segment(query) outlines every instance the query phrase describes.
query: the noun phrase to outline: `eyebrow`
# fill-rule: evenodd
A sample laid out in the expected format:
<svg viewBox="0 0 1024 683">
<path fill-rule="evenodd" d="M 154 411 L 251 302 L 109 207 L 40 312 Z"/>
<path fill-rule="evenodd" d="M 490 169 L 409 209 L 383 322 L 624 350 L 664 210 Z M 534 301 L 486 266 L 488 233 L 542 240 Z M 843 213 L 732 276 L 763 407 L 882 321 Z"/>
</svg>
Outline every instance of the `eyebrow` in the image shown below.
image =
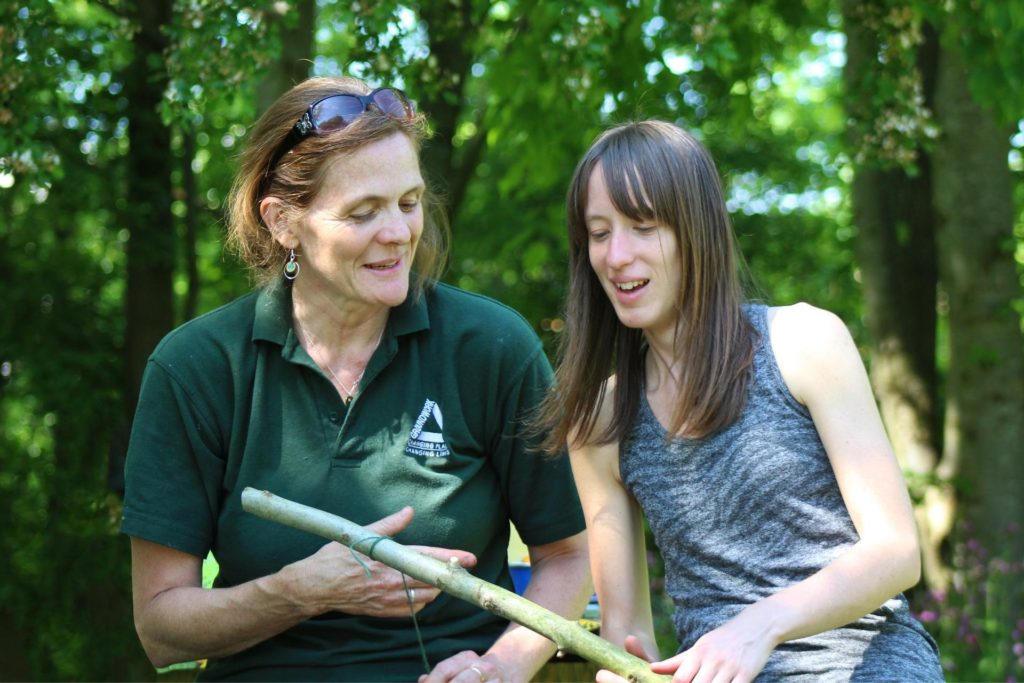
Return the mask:
<svg viewBox="0 0 1024 683">
<path fill-rule="evenodd" d="M 365 195 L 360 195 L 347 202 L 348 204 L 370 201 L 380 201 L 388 199 L 384 195 L 374 194 L 367 194 Z M 399 196 L 404 196 L 414 192 L 425 192 L 426 188 L 426 183 L 419 183 L 399 193 Z"/>
</svg>

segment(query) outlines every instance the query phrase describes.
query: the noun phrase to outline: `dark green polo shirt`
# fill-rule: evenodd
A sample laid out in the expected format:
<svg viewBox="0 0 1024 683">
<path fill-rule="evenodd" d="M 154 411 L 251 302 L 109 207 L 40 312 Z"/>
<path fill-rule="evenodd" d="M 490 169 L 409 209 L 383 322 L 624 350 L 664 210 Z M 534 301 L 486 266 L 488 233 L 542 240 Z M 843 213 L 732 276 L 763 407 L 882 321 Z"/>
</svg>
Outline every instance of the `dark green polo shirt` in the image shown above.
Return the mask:
<svg viewBox="0 0 1024 683">
<path fill-rule="evenodd" d="M 459 548 L 473 552 L 480 560 L 473 574 L 511 589 L 506 559 L 510 519 L 527 544 L 545 544 L 580 532 L 584 524 L 566 458 L 549 459 L 531 451 L 517 431 L 551 385 L 552 373 L 537 337 L 518 313 L 487 298 L 441 284 L 393 309 L 381 344 L 368 365 L 359 394 L 347 408 L 332 385 L 299 344 L 292 330 L 290 288 L 279 285 L 246 296 L 175 329 L 154 350 L 145 375 L 128 453 L 122 532 L 204 557 L 211 549 L 220 565 L 217 586 L 235 585 L 273 572 L 316 551 L 326 540 L 249 515 L 240 508 L 240 493 L 248 485 L 367 524 L 410 504 L 417 511 L 412 525 L 395 538 L 401 543 Z M 205 677 L 288 680 L 413 680 L 424 671 L 411 618 L 379 619 L 331 613 L 310 620 L 241 653 L 209 663 Z M 444 593 L 417 615 L 431 665 L 464 649 L 485 650 L 506 625 L 501 619 Z"/>
</svg>

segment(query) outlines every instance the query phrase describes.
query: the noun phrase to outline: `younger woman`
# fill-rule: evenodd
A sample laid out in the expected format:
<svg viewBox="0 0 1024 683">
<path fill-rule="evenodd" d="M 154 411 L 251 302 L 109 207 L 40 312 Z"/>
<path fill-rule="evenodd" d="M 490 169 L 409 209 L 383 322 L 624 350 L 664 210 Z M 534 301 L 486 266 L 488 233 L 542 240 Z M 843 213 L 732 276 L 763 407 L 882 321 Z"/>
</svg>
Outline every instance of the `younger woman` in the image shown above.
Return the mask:
<svg viewBox="0 0 1024 683">
<path fill-rule="evenodd" d="M 649 599 L 642 516 L 646 516 L 666 563 L 666 589 L 675 604 L 674 625 L 681 646 L 676 655 L 651 666 L 679 681 L 719 682 L 779 679 L 817 681 L 942 680 L 936 644 L 910 614 L 901 592 L 919 579 L 918 547 L 911 506 L 900 471 L 882 425 L 858 351 L 843 323 L 835 315 L 804 303 L 774 308 L 742 301 L 737 254 L 715 164 L 694 137 L 667 122 L 647 121 L 618 126 L 601 135 L 578 165 L 567 197 L 571 278 L 558 395 L 548 405 L 553 447 L 566 438 L 589 529 L 591 564 L 602 609 L 602 636 L 648 659 L 657 659 Z M 615 678 L 603 671 L 598 681 Z"/>
</svg>

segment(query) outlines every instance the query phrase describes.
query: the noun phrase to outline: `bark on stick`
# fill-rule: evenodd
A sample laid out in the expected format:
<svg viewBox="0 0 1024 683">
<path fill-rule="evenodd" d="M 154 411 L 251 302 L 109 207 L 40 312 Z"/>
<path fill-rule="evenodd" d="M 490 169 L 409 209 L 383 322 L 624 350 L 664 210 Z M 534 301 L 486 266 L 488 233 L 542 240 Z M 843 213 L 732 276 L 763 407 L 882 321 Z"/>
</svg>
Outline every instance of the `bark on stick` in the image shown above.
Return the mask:
<svg viewBox="0 0 1024 683">
<path fill-rule="evenodd" d="M 629 680 L 641 683 L 668 681 L 667 677 L 652 673 L 648 662 L 632 655 L 593 634 L 576 622 L 568 620 L 512 592 L 473 576 L 454 561 L 446 563 L 415 551 L 339 516 L 285 499 L 268 492 L 247 487 L 241 494 L 242 509 L 259 517 L 309 532 L 346 545 L 413 578 L 422 581 L 545 636 L 561 649 L 578 655 Z"/>
</svg>

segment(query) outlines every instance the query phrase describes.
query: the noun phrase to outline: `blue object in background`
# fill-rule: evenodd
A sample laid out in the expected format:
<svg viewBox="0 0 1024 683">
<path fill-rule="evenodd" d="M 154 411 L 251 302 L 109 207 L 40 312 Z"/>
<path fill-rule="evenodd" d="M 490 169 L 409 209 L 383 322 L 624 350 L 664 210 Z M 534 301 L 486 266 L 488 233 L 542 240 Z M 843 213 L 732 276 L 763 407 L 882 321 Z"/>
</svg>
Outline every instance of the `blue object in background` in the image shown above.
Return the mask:
<svg viewBox="0 0 1024 683">
<path fill-rule="evenodd" d="M 509 564 L 512 579 L 515 593 L 522 596 L 530 580 L 532 571 L 529 563 L 520 563 L 514 562 Z"/>
<path fill-rule="evenodd" d="M 531 566 L 527 563 L 519 562 L 510 562 L 509 565 L 515 593 L 522 596 L 530 580 L 532 572 Z M 599 621 L 600 617 L 600 611 L 597 599 L 596 592 L 591 598 L 583 613 L 583 618 Z"/>
</svg>

